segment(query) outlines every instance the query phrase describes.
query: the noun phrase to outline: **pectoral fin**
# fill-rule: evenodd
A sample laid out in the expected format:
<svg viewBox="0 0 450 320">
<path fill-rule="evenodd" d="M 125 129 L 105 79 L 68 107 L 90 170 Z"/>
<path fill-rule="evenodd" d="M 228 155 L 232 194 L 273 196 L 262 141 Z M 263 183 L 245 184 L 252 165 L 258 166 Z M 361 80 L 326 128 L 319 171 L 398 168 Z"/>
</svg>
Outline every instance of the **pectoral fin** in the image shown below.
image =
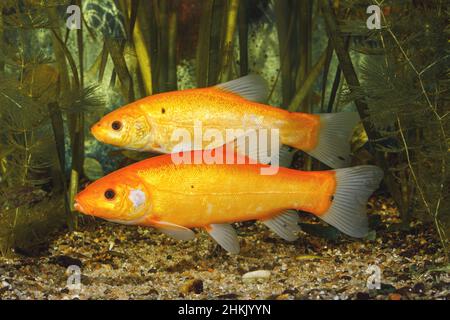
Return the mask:
<svg viewBox="0 0 450 320">
<path fill-rule="evenodd" d="M 236 232 L 233 227 L 229 224 L 212 224 L 204 228 L 217 243 L 227 251 L 234 254 L 238 254 L 240 250 L 240 247 Z"/>
<path fill-rule="evenodd" d="M 171 223 L 162 221 L 159 221 L 155 222 L 150 223 L 161 232 L 177 240 L 188 241 L 186 240 L 191 240 L 195 237 L 195 233 L 191 230 L 185 227 Z"/>
</svg>

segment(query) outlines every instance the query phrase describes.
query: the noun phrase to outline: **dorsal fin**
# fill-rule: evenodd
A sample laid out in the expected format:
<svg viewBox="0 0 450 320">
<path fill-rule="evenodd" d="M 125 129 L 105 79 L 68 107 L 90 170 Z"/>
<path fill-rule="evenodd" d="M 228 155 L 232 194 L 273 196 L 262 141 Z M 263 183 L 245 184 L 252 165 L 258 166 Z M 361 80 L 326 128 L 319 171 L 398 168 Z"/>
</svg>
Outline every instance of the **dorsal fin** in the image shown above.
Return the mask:
<svg viewBox="0 0 450 320">
<path fill-rule="evenodd" d="M 266 81 L 260 76 L 255 74 L 251 74 L 246 76 L 224 83 L 216 85 L 215 88 L 216 88 L 239 95 L 241 97 L 251 101 L 263 103 L 267 101 L 268 93 L 269 89 Z"/>
</svg>

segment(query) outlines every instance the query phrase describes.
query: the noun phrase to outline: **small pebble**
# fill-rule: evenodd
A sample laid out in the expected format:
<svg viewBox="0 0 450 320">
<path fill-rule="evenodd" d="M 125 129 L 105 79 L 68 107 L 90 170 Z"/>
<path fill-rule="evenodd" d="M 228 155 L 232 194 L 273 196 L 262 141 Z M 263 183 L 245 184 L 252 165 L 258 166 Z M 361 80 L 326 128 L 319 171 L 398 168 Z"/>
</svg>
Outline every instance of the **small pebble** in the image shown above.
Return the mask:
<svg viewBox="0 0 450 320">
<path fill-rule="evenodd" d="M 389 293 L 388 299 L 391 300 L 397 300 L 395 301 L 401 300 L 401 296 L 402 297 L 400 294 L 396 293 L 391 293 L 390 295 Z"/>
<path fill-rule="evenodd" d="M 425 290 L 425 285 L 422 283 L 418 283 L 414 285 L 413 289 L 412 289 L 414 293 L 421 294 L 423 294 Z"/>
<path fill-rule="evenodd" d="M 358 292 L 356 295 L 356 299 L 359 300 L 368 300 L 370 299 L 370 295 L 368 293 L 364 292 Z"/>
<path fill-rule="evenodd" d="M 266 279 L 270 278 L 271 274 L 271 272 L 267 270 L 257 270 L 255 271 L 249 272 L 243 275 L 242 278 L 243 280 L 262 279 Z"/>
<path fill-rule="evenodd" d="M 182 287 L 180 291 L 182 292 L 180 293 L 187 294 L 193 292 L 193 293 L 198 294 L 202 293 L 204 289 L 203 286 L 203 281 L 199 279 L 194 279 L 186 282 Z"/>
</svg>

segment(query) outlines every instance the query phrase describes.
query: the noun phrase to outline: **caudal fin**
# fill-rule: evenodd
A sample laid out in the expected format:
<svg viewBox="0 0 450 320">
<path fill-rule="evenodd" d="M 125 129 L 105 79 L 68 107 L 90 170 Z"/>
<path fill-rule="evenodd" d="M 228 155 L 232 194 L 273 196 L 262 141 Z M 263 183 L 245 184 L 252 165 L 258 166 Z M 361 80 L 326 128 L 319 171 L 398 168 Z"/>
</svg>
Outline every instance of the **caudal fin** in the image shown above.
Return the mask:
<svg viewBox="0 0 450 320">
<path fill-rule="evenodd" d="M 320 114 L 321 127 L 317 146 L 312 150 L 306 152 L 332 168 L 340 168 L 347 167 L 350 163 L 350 139 L 354 128 L 360 119 L 358 113 L 354 112 L 343 112 L 337 113 Z"/>
<path fill-rule="evenodd" d="M 367 202 L 369 197 L 378 187 L 383 177 L 383 171 L 379 168 L 375 166 L 360 166 L 335 170 L 336 174 L 336 191 L 333 197 L 331 206 L 327 212 L 319 217 L 329 224 L 335 227 L 342 232 L 353 237 L 361 238 L 367 235 L 368 231 L 368 221 L 366 211 Z"/>
</svg>

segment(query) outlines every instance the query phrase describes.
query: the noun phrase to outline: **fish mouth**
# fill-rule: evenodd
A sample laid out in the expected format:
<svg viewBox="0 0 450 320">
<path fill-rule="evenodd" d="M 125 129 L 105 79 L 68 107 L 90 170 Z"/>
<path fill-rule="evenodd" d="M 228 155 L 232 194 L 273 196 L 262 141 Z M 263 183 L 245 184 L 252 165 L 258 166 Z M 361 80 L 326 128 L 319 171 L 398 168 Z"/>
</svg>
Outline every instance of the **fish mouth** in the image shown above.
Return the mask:
<svg viewBox="0 0 450 320">
<path fill-rule="evenodd" d="M 84 213 L 85 211 L 81 205 L 82 204 L 80 204 L 76 201 L 75 200 L 74 207 L 74 208 L 76 211 Z"/>
<path fill-rule="evenodd" d="M 87 208 L 85 204 L 84 208 L 79 202 L 75 201 L 74 205 L 73 206 L 74 210 L 75 210 L 85 215 L 94 216 L 94 214 L 92 210 L 88 204 Z"/>
<path fill-rule="evenodd" d="M 121 147 L 123 144 L 120 138 L 114 137 L 114 135 L 111 135 L 110 131 L 99 123 L 98 121 L 98 123 L 92 126 L 90 130 L 90 132 L 95 139 L 100 142 L 111 145 L 119 147 Z"/>
<path fill-rule="evenodd" d="M 96 124 L 92 126 L 90 131 L 93 136 L 98 140 L 101 141 L 101 127 L 100 123 L 96 123 Z"/>
</svg>

